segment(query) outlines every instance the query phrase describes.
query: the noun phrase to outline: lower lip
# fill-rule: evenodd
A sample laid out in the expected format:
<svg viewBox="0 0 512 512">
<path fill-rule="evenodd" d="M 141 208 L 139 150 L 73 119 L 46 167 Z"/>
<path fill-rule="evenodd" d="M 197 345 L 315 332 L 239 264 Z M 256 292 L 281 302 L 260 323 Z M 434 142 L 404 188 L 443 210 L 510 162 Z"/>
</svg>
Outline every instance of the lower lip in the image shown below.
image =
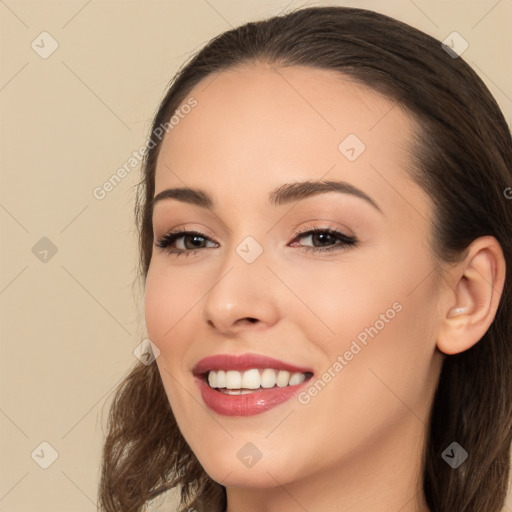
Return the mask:
<svg viewBox="0 0 512 512">
<path fill-rule="evenodd" d="M 217 391 L 209 386 L 206 381 L 199 377 L 195 376 L 195 380 L 199 387 L 204 402 L 210 409 L 219 414 L 227 416 L 251 416 L 265 412 L 289 400 L 298 393 L 300 389 L 306 385 L 310 379 L 307 379 L 299 385 L 291 386 L 287 386 L 282 388 L 276 387 L 265 389 L 242 395 L 230 395 Z"/>
</svg>

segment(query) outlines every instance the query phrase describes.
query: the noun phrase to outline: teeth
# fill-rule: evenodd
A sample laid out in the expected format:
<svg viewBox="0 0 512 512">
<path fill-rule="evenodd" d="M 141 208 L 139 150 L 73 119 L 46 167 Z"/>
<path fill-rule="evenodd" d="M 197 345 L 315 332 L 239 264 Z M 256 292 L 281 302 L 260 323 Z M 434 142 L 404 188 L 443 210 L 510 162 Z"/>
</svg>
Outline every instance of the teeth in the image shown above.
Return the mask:
<svg viewBox="0 0 512 512">
<path fill-rule="evenodd" d="M 240 372 L 231 370 L 226 372 L 226 383 L 225 387 L 229 389 L 240 389 L 241 387 L 242 380 L 242 376 Z"/>
<path fill-rule="evenodd" d="M 244 372 L 241 378 L 242 385 L 241 386 L 242 388 L 251 389 L 256 389 L 260 387 L 260 377 L 258 369 L 252 369 Z M 214 372 L 209 372 L 212 373 Z M 217 386 L 220 387 L 222 386 Z"/>
<path fill-rule="evenodd" d="M 208 382 L 211 388 L 225 388 L 227 380 L 226 376 L 226 372 L 222 370 L 220 370 L 216 372 L 209 372 L 208 378 Z M 239 372 L 234 372 L 237 373 Z"/>
<path fill-rule="evenodd" d="M 278 375 L 276 381 L 277 386 L 280 387 L 286 387 L 289 383 L 290 376 L 290 372 L 282 370 L 278 372 Z"/>
<path fill-rule="evenodd" d="M 220 388 L 226 387 L 226 372 L 222 370 L 218 370 L 220 371 L 216 372 L 217 376 L 216 377 L 216 386 Z"/>
<path fill-rule="evenodd" d="M 275 386 L 276 382 L 276 375 L 275 370 L 271 369 L 264 369 L 260 377 L 261 387 L 266 388 L 270 388 Z"/>
<path fill-rule="evenodd" d="M 211 388 L 224 389 L 227 394 L 245 394 L 251 392 L 248 390 L 255 390 L 261 388 L 284 387 L 297 385 L 303 382 L 306 378 L 306 374 L 298 372 L 292 373 L 282 370 L 277 370 L 268 368 L 262 370 L 256 369 L 252 369 L 241 372 L 233 370 L 223 371 L 225 370 L 210 371 L 208 374 L 208 382 Z M 232 390 L 236 390 L 236 392 L 229 392 Z"/>
<path fill-rule="evenodd" d="M 301 373 L 294 373 L 290 378 L 289 385 L 294 386 L 292 385 L 297 385 L 301 383 L 305 380 L 305 375 Z"/>
</svg>

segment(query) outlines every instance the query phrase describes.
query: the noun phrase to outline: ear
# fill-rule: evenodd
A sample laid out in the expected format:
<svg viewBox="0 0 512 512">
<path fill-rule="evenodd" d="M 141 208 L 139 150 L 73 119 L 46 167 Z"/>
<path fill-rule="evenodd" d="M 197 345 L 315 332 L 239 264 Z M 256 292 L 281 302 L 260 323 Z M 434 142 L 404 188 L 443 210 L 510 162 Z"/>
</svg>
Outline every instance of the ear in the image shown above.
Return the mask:
<svg viewBox="0 0 512 512">
<path fill-rule="evenodd" d="M 449 271 L 454 286 L 448 301 L 448 307 L 444 308 L 437 339 L 437 346 L 440 351 L 448 355 L 459 353 L 469 349 L 479 341 L 484 335 L 493 321 L 501 298 L 505 280 L 506 264 L 501 246 L 495 238 L 490 236 L 486 236 L 477 239 L 471 244 L 466 258 Z"/>
</svg>

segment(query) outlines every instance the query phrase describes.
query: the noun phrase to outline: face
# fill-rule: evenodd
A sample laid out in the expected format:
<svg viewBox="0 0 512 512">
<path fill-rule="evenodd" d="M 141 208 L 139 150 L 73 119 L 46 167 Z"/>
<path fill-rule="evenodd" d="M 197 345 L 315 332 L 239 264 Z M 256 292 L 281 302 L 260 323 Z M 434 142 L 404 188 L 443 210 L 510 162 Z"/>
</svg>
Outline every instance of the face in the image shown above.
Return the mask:
<svg viewBox="0 0 512 512">
<path fill-rule="evenodd" d="M 155 243 L 145 289 L 146 323 L 149 337 L 161 352 L 156 361 L 180 431 L 208 474 L 226 486 L 270 487 L 295 481 L 331 473 L 366 459 L 375 468 L 376 459 L 413 446 L 418 450 L 441 364 L 436 345 L 438 283 L 428 242 L 433 205 L 423 191 L 407 177 L 412 162 L 407 148 L 416 125 L 400 107 L 370 89 L 332 71 L 297 67 L 276 70 L 262 64 L 225 71 L 198 84 L 190 94 L 198 103 L 165 136 L 157 162 L 153 222 Z M 191 200 L 195 195 L 163 191 L 180 188 L 200 190 L 204 202 Z M 296 185 L 305 182 L 317 183 L 309 188 Z M 330 188 L 318 182 L 332 181 Z"/>
</svg>

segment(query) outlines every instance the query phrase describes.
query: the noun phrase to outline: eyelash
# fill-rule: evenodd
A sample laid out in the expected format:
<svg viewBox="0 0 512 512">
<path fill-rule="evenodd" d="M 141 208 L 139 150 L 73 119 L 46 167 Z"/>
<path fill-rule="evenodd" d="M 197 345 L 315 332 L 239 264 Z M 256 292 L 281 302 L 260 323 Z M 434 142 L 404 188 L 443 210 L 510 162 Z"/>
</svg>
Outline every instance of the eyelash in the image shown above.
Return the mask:
<svg viewBox="0 0 512 512">
<path fill-rule="evenodd" d="M 324 247 L 300 246 L 304 250 L 308 252 L 321 253 L 337 250 L 344 248 L 353 247 L 357 245 L 358 241 L 355 237 L 349 236 L 331 227 L 324 228 L 306 228 L 298 231 L 295 236 L 294 241 L 298 238 L 303 238 L 307 235 L 313 235 L 319 233 L 326 233 L 335 237 L 342 242 L 329 247 Z M 209 237 L 202 233 L 197 231 L 184 231 L 170 232 L 164 235 L 157 241 L 155 245 L 168 253 L 178 256 L 183 254 L 187 257 L 206 248 L 190 249 L 175 249 L 170 247 L 172 243 L 181 238 L 188 236 L 197 236 L 212 241 Z"/>
</svg>

